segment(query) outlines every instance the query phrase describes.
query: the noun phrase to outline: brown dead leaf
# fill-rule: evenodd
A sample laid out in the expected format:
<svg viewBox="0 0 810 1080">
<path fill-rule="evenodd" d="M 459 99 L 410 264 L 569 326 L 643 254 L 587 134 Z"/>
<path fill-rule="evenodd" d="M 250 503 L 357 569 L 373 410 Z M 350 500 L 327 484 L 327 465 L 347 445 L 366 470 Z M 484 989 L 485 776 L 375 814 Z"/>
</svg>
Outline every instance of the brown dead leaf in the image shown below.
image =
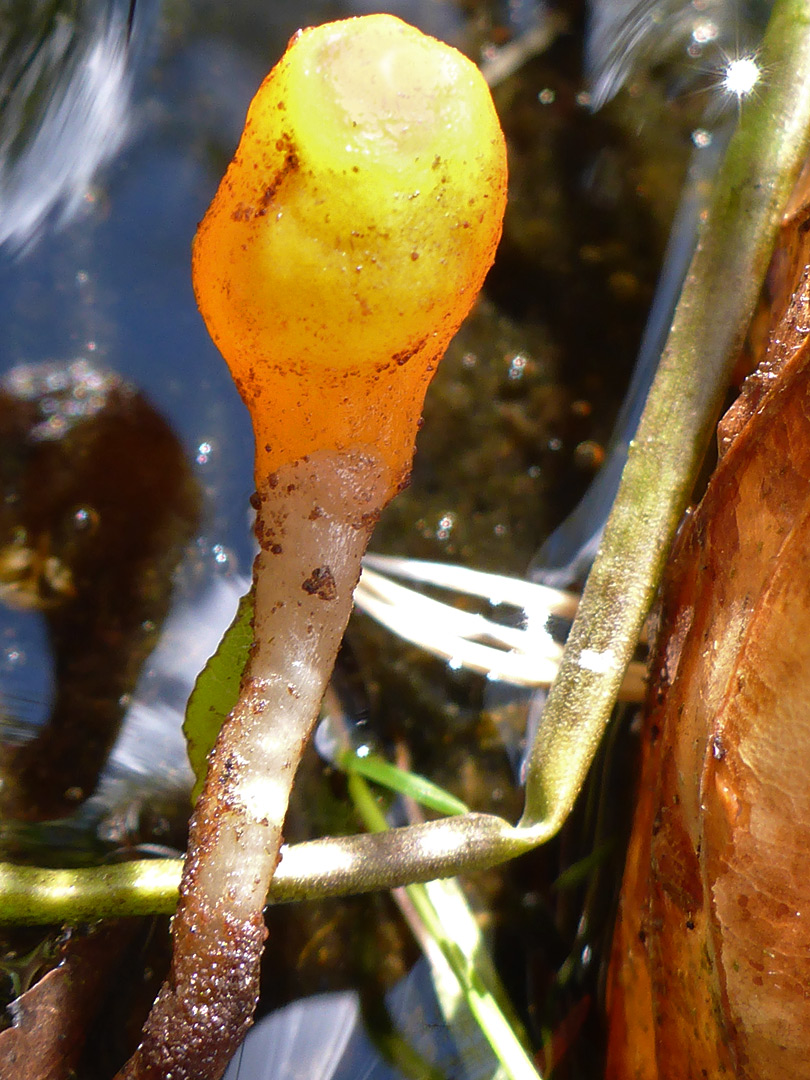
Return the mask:
<svg viewBox="0 0 810 1080">
<path fill-rule="evenodd" d="M 720 428 L 721 459 L 701 503 L 682 529 L 664 587 L 662 626 L 652 668 L 654 683 L 647 711 L 640 793 L 626 867 L 609 976 L 610 1038 L 606 1076 L 615 1080 L 667 1080 L 730 1076 L 754 1080 L 800 1080 L 810 1076 L 810 599 L 810 279 L 806 207 L 794 213 L 772 280 L 778 307 L 765 358 Z"/>
<path fill-rule="evenodd" d="M 14 1025 L 0 1033 L 0 1080 L 68 1080 L 84 1047 L 87 1027 L 99 1008 L 101 998 L 112 969 L 130 938 L 135 922 L 116 921 L 104 924 L 86 933 L 74 932 L 65 945 L 61 962 L 38 981 L 9 1007 L 14 1017 Z"/>
</svg>

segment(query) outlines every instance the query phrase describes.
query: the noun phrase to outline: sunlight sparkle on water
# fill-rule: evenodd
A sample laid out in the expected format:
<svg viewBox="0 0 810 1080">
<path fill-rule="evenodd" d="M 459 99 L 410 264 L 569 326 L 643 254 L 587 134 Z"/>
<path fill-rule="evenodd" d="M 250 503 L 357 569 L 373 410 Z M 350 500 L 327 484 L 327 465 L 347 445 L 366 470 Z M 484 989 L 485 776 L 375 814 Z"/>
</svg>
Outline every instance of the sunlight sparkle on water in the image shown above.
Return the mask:
<svg viewBox="0 0 810 1080">
<path fill-rule="evenodd" d="M 730 60 L 725 69 L 722 80 L 722 87 L 728 93 L 742 99 L 750 94 L 761 78 L 761 70 L 754 55 L 749 55 Z"/>
</svg>

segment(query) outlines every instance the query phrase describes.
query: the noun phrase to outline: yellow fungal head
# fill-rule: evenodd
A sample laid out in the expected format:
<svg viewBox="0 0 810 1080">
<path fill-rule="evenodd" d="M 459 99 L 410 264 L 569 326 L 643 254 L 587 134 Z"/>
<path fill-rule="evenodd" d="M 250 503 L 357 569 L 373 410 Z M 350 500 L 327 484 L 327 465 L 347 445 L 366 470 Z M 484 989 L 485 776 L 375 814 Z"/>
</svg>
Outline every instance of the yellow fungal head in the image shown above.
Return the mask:
<svg viewBox="0 0 810 1080">
<path fill-rule="evenodd" d="M 390 469 L 394 488 L 407 475 L 424 394 L 431 373 L 472 304 L 490 266 L 500 234 L 506 194 L 505 145 L 489 92 L 477 68 L 461 54 L 389 15 L 371 15 L 299 32 L 252 100 L 238 150 L 196 235 L 193 259 L 194 286 L 201 312 L 253 415 L 257 441 L 257 477 L 316 449 L 373 446 Z"/>
</svg>

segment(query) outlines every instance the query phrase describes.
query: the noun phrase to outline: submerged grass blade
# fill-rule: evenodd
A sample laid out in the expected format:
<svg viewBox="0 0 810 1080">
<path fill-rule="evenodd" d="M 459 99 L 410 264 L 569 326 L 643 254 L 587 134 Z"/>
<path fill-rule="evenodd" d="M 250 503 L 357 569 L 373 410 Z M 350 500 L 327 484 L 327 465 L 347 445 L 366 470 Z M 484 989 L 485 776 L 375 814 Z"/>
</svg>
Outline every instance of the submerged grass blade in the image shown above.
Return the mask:
<svg viewBox="0 0 810 1080">
<path fill-rule="evenodd" d="M 424 929 L 438 948 L 448 970 L 443 972 L 436 991 L 445 995 L 441 988 L 448 971 L 501 1066 L 501 1075 L 508 1080 L 539 1080 L 539 1074 L 514 1028 L 499 1005 L 498 999 L 507 996 L 500 984 L 471 911 L 461 890 L 452 880 L 409 885 L 404 890 Z M 349 775 L 350 793 L 357 809 L 370 831 L 383 832 L 388 829 L 388 824 L 364 779 L 355 773 Z M 447 1003 L 448 1010 L 452 1013 L 453 1001 Z"/>
<path fill-rule="evenodd" d="M 209 659 L 199 676 L 188 702 L 183 728 L 187 744 L 187 753 L 196 778 L 191 800 L 195 802 L 202 789 L 207 770 L 208 756 L 214 745 L 222 725 L 236 703 L 241 679 L 253 639 L 253 625 L 254 593 L 252 588 L 240 600 L 236 616 L 226 631 L 216 651 Z"/>
<path fill-rule="evenodd" d="M 623 474 L 620 488 L 529 757 L 526 806 L 521 825 L 542 840 L 556 833 L 569 814 L 611 714 L 626 669 L 630 661 L 717 418 L 729 378 L 757 301 L 784 210 L 810 146 L 810 4 L 805 0 L 776 0 L 758 59 L 763 75 L 762 88 L 743 103 L 740 120 L 717 179 L 714 196 L 681 296 L 664 353 Z"/>
<path fill-rule="evenodd" d="M 423 776 L 396 767 L 377 755 L 372 754 L 362 757 L 352 752 L 343 752 L 338 762 L 339 767 L 349 774 L 356 774 L 409 798 L 420 804 L 441 814 L 452 815 L 468 813 L 469 809 L 462 801 Z"/>
</svg>

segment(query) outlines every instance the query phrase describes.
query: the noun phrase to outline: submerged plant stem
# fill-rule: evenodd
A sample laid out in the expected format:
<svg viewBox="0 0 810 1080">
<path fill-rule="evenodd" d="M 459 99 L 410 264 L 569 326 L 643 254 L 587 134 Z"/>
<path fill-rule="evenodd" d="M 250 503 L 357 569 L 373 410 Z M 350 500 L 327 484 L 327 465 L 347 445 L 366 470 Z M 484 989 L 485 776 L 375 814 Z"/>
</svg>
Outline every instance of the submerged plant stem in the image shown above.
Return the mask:
<svg viewBox="0 0 810 1080">
<path fill-rule="evenodd" d="M 423 929 L 437 948 L 450 976 L 499 1062 L 504 1080 L 541 1080 L 523 1045 L 498 1004 L 497 996 L 505 996 L 462 892 L 450 890 L 453 881 L 441 883 L 449 888 L 444 894 L 437 891 L 438 882 L 407 885 L 404 890 Z M 390 829 L 364 778 L 356 773 L 349 773 L 349 788 L 353 801 L 367 828 L 379 834 L 386 834 Z M 437 898 L 451 917 L 442 919 L 433 899 Z"/>
<path fill-rule="evenodd" d="M 579 610 L 530 755 L 525 812 L 521 824 L 547 839 L 558 831 L 571 810 L 611 714 L 625 670 L 629 664 L 721 408 L 723 396 L 761 290 L 781 218 L 810 146 L 810 5 L 807 0 L 776 0 L 758 60 L 763 71 L 762 88 L 747 100 L 719 174 L 711 207 L 686 279 L 657 375 L 628 456 L 619 491 L 580 603 Z"/>
<path fill-rule="evenodd" d="M 266 901 L 278 903 L 341 896 L 386 889 L 487 868 L 506 862 L 530 850 L 536 844 L 530 830 L 518 830 L 498 816 L 471 813 L 376 834 L 323 838 L 282 849 L 282 857 L 271 882 Z M 125 864 L 87 868 L 59 869 L 19 866 L 0 862 L 0 921 L 9 924 L 75 923 L 91 919 L 173 913 L 176 907 L 183 862 L 178 859 L 132 861 Z"/>
</svg>

